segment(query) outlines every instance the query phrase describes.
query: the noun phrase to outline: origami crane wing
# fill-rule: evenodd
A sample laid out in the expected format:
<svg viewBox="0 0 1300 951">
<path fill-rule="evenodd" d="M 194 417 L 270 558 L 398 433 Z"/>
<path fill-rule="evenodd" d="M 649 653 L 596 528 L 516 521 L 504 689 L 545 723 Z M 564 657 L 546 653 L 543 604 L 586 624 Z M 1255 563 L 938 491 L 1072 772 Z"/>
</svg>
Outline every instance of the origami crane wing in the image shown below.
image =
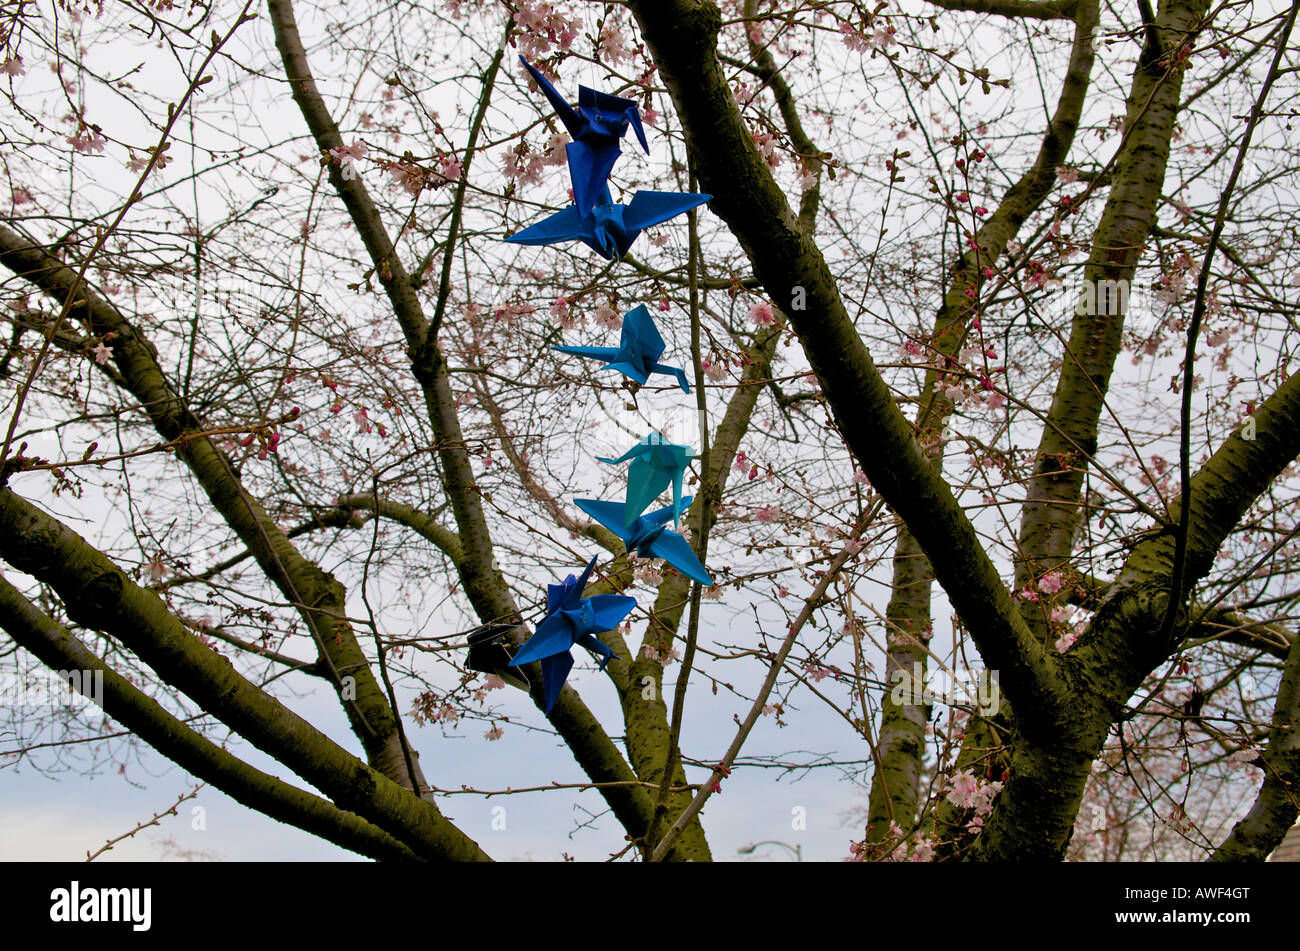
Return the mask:
<svg viewBox="0 0 1300 951">
<path fill-rule="evenodd" d="M 528 245 L 546 245 L 568 240 L 588 240 L 591 229 L 583 230 L 584 217 L 575 206 L 570 206 L 506 238 L 506 242 Z"/>
<path fill-rule="evenodd" d="M 511 662 L 511 666 L 519 666 L 546 658 L 555 654 L 568 651 L 572 646 L 575 639 L 573 626 L 569 620 L 561 615 L 552 614 L 540 623 L 533 635 L 514 657 Z"/>
<path fill-rule="evenodd" d="M 524 56 L 520 55 L 520 60 L 526 68 L 550 103 L 572 138 L 576 140 L 585 127 L 586 123 L 579 114 L 554 87 L 545 76 L 528 62 Z"/>
<path fill-rule="evenodd" d="M 575 205 L 583 215 L 588 214 L 600 198 L 601 190 L 605 187 L 613 167 L 621 152 L 616 144 L 596 145 L 578 140 L 566 146 L 570 176 L 574 194 Z"/>
<path fill-rule="evenodd" d="M 544 658 L 542 664 L 545 712 L 549 715 L 562 689 L 574 662 L 570 653 L 567 651 Z"/>
<path fill-rule="evenodd" d="M 607 365 L 606 369 L 615 369 L 636 382 L 643 385 L 648 381 L 648 373 L 637 363 L 633 361 L 619 360 L 621 361 L 612 362 Z"/>
<path fill-rule="evenodd" d="M 621 352 L 618 348 L 608 347 L 568 346 L 553 346 L 551 349 L 570 354 L 584 357 L 611 361 L 615 360 Z"/>
<path fill-rule="evenodd" d="M 627 206 L 623 216 L 623 223 L 627 231 L 631 235 L 653 225 L 662 223 L 710 200 L 711 194 L 638 191 Z"/>
<path fill-rule="evenodd" d="M 648 362 L 656 361 L 664 352 L 666 345 L 646 306 L 642 304 L 633 308 L 624 315 L 620 339 L 620 350 L 642 354 Z"/>
<path fill-rule="evenodd" d="M 648 542 L 649 555 L 662 558 L 683 574 L 705 586 L 713 586 L 712 580 L 683 536 L 670 530 L 665 530 Z"/>
<path fill-rule="evenodd" d="M 627 119 L 644 151 L 648 154 L 649 150 L 636 101 L 591 89 L 584 86 L 579 86 L 579 107 L 593 108 L 615 116 L 620 115 Z"/>
<path fill-rule="evenodd" d="M 574 355 L 602 360 L 606 362 L 604 369 L 615 369 L 639 383 L 644 384 L 649 377 L 635 362 L 623 361 L 617 359 L 622 353 L 622 349 L 606 347 L 554 346 L 550 349 Z"/>
<path fill-rule="evenodd" d="M 616 503 L 585 499 L 574 499 L 575 504 L 582 510 L 606 528 L 613 532 L 626 543 L 629 537 L 629 530 L 624 524 L 625 505 L 621 503 Z"/>
<path fill-rule="evenodd" d="M 592 603 L 594 618 L 594 626 L 596 633 L 615 629 L 636 606 L 635 599 L 627 595 L 596 595 L 589 599 Z M 605 655 L 610 650 L 601 643 L 603 650 L 592 647 L 588 648 Z"/>
</svg>

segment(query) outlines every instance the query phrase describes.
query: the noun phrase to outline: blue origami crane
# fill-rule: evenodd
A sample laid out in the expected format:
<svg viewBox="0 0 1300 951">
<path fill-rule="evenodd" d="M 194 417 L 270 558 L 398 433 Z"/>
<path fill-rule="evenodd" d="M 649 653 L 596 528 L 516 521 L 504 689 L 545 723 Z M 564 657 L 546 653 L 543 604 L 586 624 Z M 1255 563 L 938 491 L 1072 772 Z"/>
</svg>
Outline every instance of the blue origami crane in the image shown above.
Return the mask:
<svg viewBox="0 0 1300 951">
<path fill-rule="evenodd" d="M 610 261 L 621 260 L 643 229 L 668 220 L 711 199 L 710 194 L 638 191 L 627 205 L 614 203 L 607 185 L 601 185 L 598 199 L 589 211 L 583 213 L 577 205 L 572 205 L 504 239 L 509 242 L 528 245 L 547 245 L 570 240 L 579 240 Z"/>
<path fill-rule="evenodd" d="M 547 585 L 547 616 L 538 626 L 533 635 L 510 661 L 510 666 L 520 666 L 538 660 L 542 664 L 545 711 L 549 714 L 573 665 L 571 649 L 576 643 L 602 656 L 599 667 L 603 671 L 608 661 L 615 656 L 610 648 L 595 637 L 597 633 L 613 630 L 636 605 L 635 598 L 617 595 L 599 595 L 589 598 L 581 598 L 597 559 L 593 558 L 579 578 L 569 575 L 560 585 Z"/>
<path fill-rule="evenodd" d="M 520 59 L 554 108 L 573 140 L 566 148 L 576 207 L 584 215 L 592 210 L 621 151 L 618 144 L 631 126 L 642 147 L 648 154 L 649 150 L 636 102 L 581 86 L 577 109 L 570 105 L 546 78 L 521 55 Z"/>
<path fill-rule="evenodd" d="M 684 508 L 681 493 L 684 472 L 695 454 L 690 446 L 668 443 L 661 434 L 652 431 L 638 444 L 616 459 L 597 457 L 599 461 L 611 464 L 620 464 L 630 459 L 624 517 L 625 524 L 629 525 L 671 484 L 673 488 L 673 505 L 671 510 L 675 527 L 678 523 L 681 512 Z"/>
<path fill-rule="evenodd" d="M 606 368 L 618 370 L 643 386 L 652 372 L 676 376 L 682 389 L 689 394 L 690 390 L 684 370 L 656 362 L 666 349 L 666 345 L 645 305 L 639 305 L 624 315 L 619 347 L 553 346 L 554 350 L 578 356 L 606 360 Z"/>
<path fill-rule="evenodd" d="M 623 540 L 629 553 L 635 550 L 640 557 L 655 557 L 662 558 L 684 575 L 706 586 L 713 586 L 711 578 L 683 536 L 666 528 L 666 522 L 673 516 L 674 507 L 667 507 L 650 514 L 637 517 L 629 525 L 625 524 L 625 508 L 624 504 L 583 499 L 574 499 L 577 506 Z M 688 508 L 693 497 L 682 499 L 681 510 Z"/>
</svg>

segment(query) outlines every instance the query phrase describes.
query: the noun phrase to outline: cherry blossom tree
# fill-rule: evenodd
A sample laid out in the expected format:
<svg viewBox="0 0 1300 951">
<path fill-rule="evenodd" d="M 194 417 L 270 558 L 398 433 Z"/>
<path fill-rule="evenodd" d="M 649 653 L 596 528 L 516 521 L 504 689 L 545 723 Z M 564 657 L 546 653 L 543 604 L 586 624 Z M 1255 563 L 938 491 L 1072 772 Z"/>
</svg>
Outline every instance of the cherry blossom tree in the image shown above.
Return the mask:
<svg viewBox="0 0 1300 951">
<path fill-rule="evenodd" d="M 1114 9 L 1090 0 L 935 0 L 898 3 L 630 0 L 626 3 L 446 0 L 430 5 L 58 3 L 7 6 L 0 27 L 9 198 L 0 232 L 7 347 L 0 361 L 7 408 L 0 478 L 0 620 L 9 668 L 97 674 L 96 707 L 4 707 L 21 739 L 9 762 L 127 763 L 142 744 L 254 809 L 372 858 L 486 860 L 489 851 L 443 814 L 449 794 L 474 795 L 426 727 L 492 744 L 513 730 L 546 731 L 557 777 L 576 764 L 586 779 L 547 794 L 597 792 L 629 842 L 618 858 L 710 860 L 708 824 L 733 772 L 760 764 L 751 735 L 761 722 L 798 730 L 814 706 L 847 724 L 845 807 L 858 810 L 843 853 L 854 860 L 1265 858 L 1298 818 L 1300 651 L 1295 645 L 1300 406 L 1296 207 L 1295 10 L 1181 0 Z M 642 189 L 709 192 L 708 207 L 649 230 L 620 262 L 604 262 L 579 244 L 521 248 L 501 240 L 571 201 L 563 129 L 517 62 L 521 53 L 572 96 L 579 82 L 638 101 L 652 151 L 625 150 L 610 180 L 618 198 Z M 543 616 L 544 589 L 600 554 L 589 594 L 627 592 L 640 607 L 604 640 L 616 657 L 600 672 L 582 663 L 547 714 L 539 664 L 488 672 L 466 666 L 466 635 L 494 623 L 517 649 Z M 584 517 L 573 498 L 622 498 L 623 469 L 599 464 L 653 430 L 696 449 L 683 530 L 717 584 L 703 588 Z M 664 376 L 638 388 L 552 347 L 609 342 L 635 304 L 647 304 L 692 384 L 689 396 Z M 332 690 L 352 735 L 332 735 L 294 711 L 297 693 Z M 735 707 L 704 749 L 683 734 L 706 692 Z M 303 785 L 258 770 L 221 742 L 226 730 L 275 759 Z M 777 755 L 782 770 L 821 768 Z"/>
</svg>

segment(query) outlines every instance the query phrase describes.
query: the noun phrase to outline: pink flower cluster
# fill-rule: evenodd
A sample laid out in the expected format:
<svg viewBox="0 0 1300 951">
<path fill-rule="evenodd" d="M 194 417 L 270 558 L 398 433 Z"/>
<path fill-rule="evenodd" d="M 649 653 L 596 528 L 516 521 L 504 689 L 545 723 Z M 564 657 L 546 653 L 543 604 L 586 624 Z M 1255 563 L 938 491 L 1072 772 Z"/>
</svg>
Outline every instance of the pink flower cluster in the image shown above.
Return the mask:
<svg viewBox="0 0 1300 951">
<path fill-rule="evenodd" d="M 519 0 L 514 18 L 520 32 L 516 36 L 520 52 L 530 60 L 541 59 L 557 46 L 562 50 L 568 50 L 581 33 L 578 24 L 559 12 L 554 4 L 541 0 Z"/>
<path fill-rule="evenodd" d="M 1000 781 L 983 781 L 975 776 L 969 768 L 961 771 L 952 778 L 949 790 L 945 798 L 951 804 L 961 808 L 975 810 L 975 815 L 967 826 L 969 831 L 978 834 L 983 824 L 983 817 L 988 815 L 992 810 L 992 801 L 1001 791 L 1004 784 Z"/>
</svg>

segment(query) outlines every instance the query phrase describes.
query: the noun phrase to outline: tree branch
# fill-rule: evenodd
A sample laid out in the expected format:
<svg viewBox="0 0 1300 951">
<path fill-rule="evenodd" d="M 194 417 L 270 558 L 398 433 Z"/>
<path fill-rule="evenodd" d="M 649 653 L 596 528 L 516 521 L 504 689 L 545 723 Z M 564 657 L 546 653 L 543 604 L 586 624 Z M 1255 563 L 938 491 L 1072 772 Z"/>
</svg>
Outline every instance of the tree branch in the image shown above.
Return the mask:
<svg viewBox="0 0 1300 951">
<path fill-rule="evenodd" d="M 835 414 L 839 430 L 878 492 L 912 529 L 989 667 L 1000 670 L 1007 696 L 1029 709 L 1063 709 L 1065 702 L 1064 685 L 1054 676 L 1055 662 L 1034 639 L 951 489 L 934 471 L 880 375 L 846 311 L 834 279 L 818 247 L 802 228 L 755 146 L 727 84 L 715 49 L 722 18 L 715 4 L 698 0 L 632 0 L 630 5 L 679 112 L 702 188 L 715 196 L 708 207 L 726 221 L 748 255 L 770 298 L 788 315 Z"/>
<path fill-rule="evenodd" d="M 1080 0 L 930 0 L 928 1 L 947 10 L 990 14 L 1013 18 L 1056 19 L 1070 19 L 1074 14 Z"/>
<path fill-rule="evenodd" d="M 254 768 L 183 723 L 107 665 L 70 632 L 47 616 L 0 576 L 0 626 L 17 642 L 51 669 L 101 673 L 104 680 L 101 704 L 104 712 L 179 766 L 235 799 L 243 805 L 353 851 L 376 859 L 411 860 L 417 855 L 392 836 L 357 815 Z"/>
<path fill-rule="evenodd" d="M 229 458 L 206 434 L 204 425 L 185 403 L 160 366 L 155 346 L 108 301 L 78 281 L 78 274 L 47 251 L 0 224 L 0 263 L 56 300 L 70 300 L 75 289 L 77 301 L 69 313 L 84 322 L 95 336 L 112 339 L 112 359 L 128 391 L 137 399 L 162 438 L 175 444 L 175 455 L 187 465 L 217 511 L 254 556 L 262 570 L 307 622 L 333 685 L 370 762 L 387 775 L 415 787 L 401 760 L 393 714 L 347 621 L 344 586 L 300 553 L 255 497 L 245 489 Z M 344 690 L 343 671 L 353 678 L 350 688 Z"/>
</svg>

